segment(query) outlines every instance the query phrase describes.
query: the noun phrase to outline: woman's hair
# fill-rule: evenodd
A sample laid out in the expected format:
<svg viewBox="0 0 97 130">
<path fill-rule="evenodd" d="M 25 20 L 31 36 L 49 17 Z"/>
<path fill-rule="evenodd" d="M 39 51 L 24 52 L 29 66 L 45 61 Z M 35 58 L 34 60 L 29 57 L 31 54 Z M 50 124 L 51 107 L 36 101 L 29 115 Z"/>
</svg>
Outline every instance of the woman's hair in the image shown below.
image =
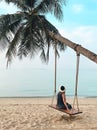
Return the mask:
<svg viewBox="0 0 97 130">
<path fill-rule="evenodd" d="M 64 86 L 60 86 L 59 89 L 60 92 L 65 92 L 65 87 Z"/>
</svg>

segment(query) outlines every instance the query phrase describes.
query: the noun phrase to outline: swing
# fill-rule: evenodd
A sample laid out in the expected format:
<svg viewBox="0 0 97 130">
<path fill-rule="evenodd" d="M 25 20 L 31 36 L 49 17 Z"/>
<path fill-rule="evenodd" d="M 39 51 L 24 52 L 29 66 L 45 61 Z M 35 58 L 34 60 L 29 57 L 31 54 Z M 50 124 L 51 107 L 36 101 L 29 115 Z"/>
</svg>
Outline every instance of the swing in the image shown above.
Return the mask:
<svg viewBox="0 0 97 130">
<path fill-rule="evenodd" d="M 73 105 L 73 109 L 69 111 L 65 109 L 61 109 L 57 106 L 53 104 L 53 101 L 56 94 L 56 65 L 57 61 L 56 48 L 56 44 L 55 47 L 55 74 L 54 87 L 54 95 L 52 100 L 52 104 L 48 106 L 50 107 L 61 112 L 65 113 L 71 115 L 69 116 L 74 115 L 80 114 L 83 112 L 79 110 L 78 102 L 77 93 L 78 77 L 79 65 L 80 52 L 79 54 L 77 51 L 77 56 L 76 69 L 76 77 L 75 90 L 74 100 Z M 77 108 L 78 109 L 74 109 L 75 102 L 76 100 Z"/>
<path fill-rule="evenodd" d="M 82 113 L 81 111 L 78 111 L 74 109 L 70 111 L 67 111 L 69 110 L 59 108 L 55 105 L 49 105 L 49 107 L 50 107 L 61 112 L 71 115 L 76 115 Z"/>
</svg>

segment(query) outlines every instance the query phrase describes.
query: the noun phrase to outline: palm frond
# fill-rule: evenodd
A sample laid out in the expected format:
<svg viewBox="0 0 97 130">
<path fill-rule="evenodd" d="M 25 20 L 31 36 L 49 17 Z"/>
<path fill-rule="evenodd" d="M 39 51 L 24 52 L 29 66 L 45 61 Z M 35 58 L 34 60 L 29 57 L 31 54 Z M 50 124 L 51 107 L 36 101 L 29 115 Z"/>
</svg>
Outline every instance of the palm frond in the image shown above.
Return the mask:
<svg viewBox="0 0 97 130">
<path fill-rule="evenodd" d="M 55 8 L 53 9 L 54 15 L 54 16 L 60 20 L 62 20 L 63 16 L 62 9 L 61 10 L 61 5 L 60 4 L 56 2 L 55 4 Z"/>
<path fill-rule="evenodd" d="M 16 30 L 20 24 L 20 22 L 21 22 L 23 17 L 22 13 L 15 13 L 17 14 L 12 14 L 2 15 L 0 18 L 0 40 L 3 36 L 4 37 L 11 31 L 13 33 L 15 33 Z"/>
<path fill-rule="evenodd" d="M 24 0 L 26 5 L 32 8 L 34 8 L 37 2 L 37 0 Z"/>
<path fill-rule="evenodd" d="M 54 16 L 60 20 L 61 20 L 63 16 L 62 9 L 62 4 L 64 3 L 65 5 L 66 1 L 67 0 L 42 0 L 42 2 L 37 6 L 35 10 L 37 11 L 35 12 L 42 13 L 49 13 L 47 12 L 54 14 Z"/>
<path fill-rule="evenodd" d="M 21 42 L 21 38 L 23 27 L 22 25 L 20 28 L 19 26 L 19 28 L 14 36 L 14 37 L 10 43 L 9 42 L 9 46 L 6 54 L 7 60 L 8 63 L 12 61 L 13 56 L 16 56 L 17 54 L 17 48 L 18 46 Z"/>
<path fill-rule="evenodd" d="M 44 48 L 42 48 L 41 51 L 40 57 L 43 63 L 44 61 L 46 63 L 47 62 L 47 58 L 46 57 Z"/>
</svg>

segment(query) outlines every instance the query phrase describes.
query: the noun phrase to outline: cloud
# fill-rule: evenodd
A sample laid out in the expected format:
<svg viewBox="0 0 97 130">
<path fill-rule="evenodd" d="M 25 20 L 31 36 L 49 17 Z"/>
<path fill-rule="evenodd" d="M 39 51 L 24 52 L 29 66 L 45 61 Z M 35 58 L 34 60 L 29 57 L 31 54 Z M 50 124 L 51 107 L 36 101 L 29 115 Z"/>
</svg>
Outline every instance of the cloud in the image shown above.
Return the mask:
<svg viewBox="0 0 97 130">
<path fill-rule="evenodd" d="M 82 4 L 76 4 L 72 6 L 72 8 L 73 12 L 77 14 L 83 11 L 84 7 Z"/>
<path fill-rule="evenodd" d="M 81 27 L 77 27 L 70 30 L 72 31 L 66 30 L 65 31 L 62 29 L 59 30 L 62 36 L 63 36 L 69 39 L 78 44 L 83 45 L 81 46 L 85 47 L 90 50 L 95 51 L 93 52 L 97 53 L 97 26 L 79 26 Z"/>
<path fill-rule="evenodd" d="M 15 5 L 11 4 L 8 5 L 8 4 L 4 2 L 0 2 L 0 6 L 1 4 L 0 9 L 0 14 L 7 14 L 8 11 L 9 15 L 11 13 L 13 13 L 17 11 L 17 7 L 16 9 Z"/>
<path fill-rule="evenodd" d="M 95 53 L 96 55 L 97 53 L 97 26 L 80 26 L 75 28 L 70 28 L 70 31 L 68 28 L 67 30 L 59 29 L 60 34 L 64 37 L 68 39 L 77 44 L 83 45 L 81 46 Z M 71 65 L 71 60 L 73 64 L 73 62 L 74 62 L 76 58 L 75 51 L 72 50 L 74 49 L 72 49 L 68 47 L 68 48 L 62 57 L 64 59 L 65 57 L 65 61 L 66 60 L 69 68 L 73 68 L 74 66 Z M 81 56 L 81 61 L 80 65 L 81 67 L 79 68 L 84 69 L 97 69 L 97 65 L 86 57 L 82 55 Z M 88 68 L 87 66 L 88 64 Z"/>
</svg>

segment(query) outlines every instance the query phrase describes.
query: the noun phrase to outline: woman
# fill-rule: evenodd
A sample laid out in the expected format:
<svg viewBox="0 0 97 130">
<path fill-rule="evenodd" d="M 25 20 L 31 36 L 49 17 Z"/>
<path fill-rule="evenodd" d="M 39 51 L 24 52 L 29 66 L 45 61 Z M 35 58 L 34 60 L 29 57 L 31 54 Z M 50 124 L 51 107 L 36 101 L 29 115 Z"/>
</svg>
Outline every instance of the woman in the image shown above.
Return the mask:
<svg viewBox="0 0 97 130">
<path fill-rule="evenodd" d="M 57 97 L 57 106 L 62 109 L 65 109 L 69 111 L 72 109 L 72 106 L 68 103 L 66 101 L 65 88 L 64 86 L 60 86 L 59 89 L 59 91 Z"/>
</svg>

